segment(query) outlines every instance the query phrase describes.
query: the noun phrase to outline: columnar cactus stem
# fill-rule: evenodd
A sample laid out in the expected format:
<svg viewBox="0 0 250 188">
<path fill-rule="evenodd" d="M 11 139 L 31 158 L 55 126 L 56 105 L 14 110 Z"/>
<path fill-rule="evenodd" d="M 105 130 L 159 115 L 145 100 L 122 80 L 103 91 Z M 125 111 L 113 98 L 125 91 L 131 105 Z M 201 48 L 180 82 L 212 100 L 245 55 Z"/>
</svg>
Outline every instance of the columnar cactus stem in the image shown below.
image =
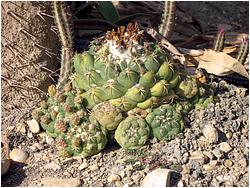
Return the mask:
<svg viewBox="0 0 250 188">
<path fill-rule="evenodd" d="M 240 46 L 240 49 L 238 53 L 237 60 L 242 64 L 244 64 L 246 60 L 247 56 L 249 52 L 249 42 L 247 37 L 244 37 Z"/>
<path fill-rule="evenodd" d="M 173 29 L 175 18 L 176 6 L 176 2 L 174 1 L 166 1 L 165 4 L 164 11 L 162 16 L 162 20 L 161 24 L 159 28 L 159 33 L 161 34 L 168 39 L 169 39 Z"/>
<path fill-rule="evenodd" d="M 73 43 L 72 34 L 70 26 L 69 17 L 70 15 L 67 14 L 68 11 L 66 6 L 64 2 L 60 2 L 54 1 L 53 4 L 55 18 L 55 22 L 57 26 L 57 28 L 62 45 L 61 59 L 61 63 L 60 78 L 57 87 L 59 92 L 63 92 L 63 88 L 65 84 L 68 80 L 70 72 L 70 65 L 71 59 L 73 55 Z"/>
<path fill-rule="evenodd" d="M 213 46 L 214 51 L 220 52 L 222 51 L 224 47 L 225 35 L 224 29 L 220 29 L 218 33 L 214 42 L 214 48 Z"/>
</svg>

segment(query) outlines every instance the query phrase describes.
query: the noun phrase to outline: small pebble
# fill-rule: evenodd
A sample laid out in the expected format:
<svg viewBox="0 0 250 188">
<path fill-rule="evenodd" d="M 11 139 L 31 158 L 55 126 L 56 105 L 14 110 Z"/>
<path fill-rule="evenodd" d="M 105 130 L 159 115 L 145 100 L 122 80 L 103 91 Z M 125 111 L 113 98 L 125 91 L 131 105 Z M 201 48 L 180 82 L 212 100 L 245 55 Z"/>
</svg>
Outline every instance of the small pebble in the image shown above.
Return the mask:
<svg viewBox="0 0 250 188">
<path fill-rule="evenodd" d="M 118 173 L 121 178 L 125 177 L 126 174 L 125 171 L 121 170 L 123 171 L 119 171 Z"/>
<path fill-rule="evenodd" d="M 99 166 L 96 164 L 89 166 L 89 168 L 91 171 L 95 171 L 99 169 Z"/>
<path fill-rule="evenodd" d="M 116 187 L 123 187 L 123 183 L 120 181 L 116 181 L 115 184 Z"/>
<path fill-rule="evenodd" d="M 242 168 L 246 168 L 247 164 L 247 162 L 245 158 L 243 158 L 239 160 L 238 163 Z"/>
<path fill-rule="evenodd" d="M 212 152 L 217 159 L 219 159 L 223 157 L 223 155 L 218 148 L 214 148 L 216 149 L 212 150 Z"/>
<path fill-rule="evenodd" d="M 183 181 L 181 179 L 179 182 L 178 180 L 177 187 L 184 187 Z"/>
<path fill-rule="evenodd" d="M 28 120 L 27 122 L 29 129 L 32 133 L 39 133 L 40 131 L 40 127 L 38 123 L 35 119 L 31 119 L 33 120 Z"/>
<path fill-rule="evenodd" d="M 67 158 L 61 161 L 62 164 L 67 164 L 72 163 L 75 159 L 71 157 L 72 158 Z"/>
<path fill-rule="evenodd" d="M 25 132 L 26 134 L 26 129 L 24 124 L 22 123 L 17 123 L 16 131 L 24 134 Z"/>
<path fill-rule="evenodd" d="M 80 171 L 88 167 L 89 166 L 88 162 L 84 161 L 78 168 L 79 171 L 80 169 Z"/>
<path fill-rule="evenodd" d="M 232 147 L 226 142 L 222 142 L 221 144 L 220 142 L 220 150 L 226 153 L 229 153 L 227 152 L 231 151 Z"/>
<path fill-rule="evenodd" d="M 228 167 L 228 168 L 232 166 L 233 164 L 234 163 L 230 160 L 228 159 L 224 161 L 224 166 Z"/>
<path fill-rule="evenodd" d="M 226 134 L 227 139 L 231 139 L 233 135 L 234 134 L 230 131 L 229 130 Z"/>
<path fill-rule="evenodd" d="M 217 143 L 218 141 L 219 136 L 218 133 L 217 129 L 212 125 L 206 125 L 204 129 L 203 130 L 203 134 L 207 140 L 208 142 L 208 143 L 212 144 L 213 143 Z"/>
<path fill-rule="evenodd" d="M 119 175 L 115 174 L 111 174 L 108 178 L 107 181 L 110 183 L 112 183 L 116 181 L 120 181 L 121 177 Z"/>
<path fill-rule="evenodd" d="M 61 169 L 61 166 L 54 162 L 53 162 L 46 164 L 44 167 L 44 169 L 53 169 L 55 171 Z"/>
<path fill-rule="evenodd" d="M 192 152 L 190 157 L 189 160 L 192 161 L 196 161 L 200 163 L 200 164 L 204 164 L 205 163 L 207 159 L 205 155 L 202 155 L 204 154 L 200 151 L 195 151 L 193 152 Z"/>
<path fill-rule="evenodd" d="M 46 143 L 50 145 L 53 145 L 54 143 L 54 139 L 52 137 L 46 136 Z"/>
<path fill-rule="evenodd" d="M 21 149 L 13 149 L 10 153 L 10 159 L 11 159 L 16 162 L 25 163 L 25 162 L 28 158 L 28 154 L 24 151 Z"/>
</svg>

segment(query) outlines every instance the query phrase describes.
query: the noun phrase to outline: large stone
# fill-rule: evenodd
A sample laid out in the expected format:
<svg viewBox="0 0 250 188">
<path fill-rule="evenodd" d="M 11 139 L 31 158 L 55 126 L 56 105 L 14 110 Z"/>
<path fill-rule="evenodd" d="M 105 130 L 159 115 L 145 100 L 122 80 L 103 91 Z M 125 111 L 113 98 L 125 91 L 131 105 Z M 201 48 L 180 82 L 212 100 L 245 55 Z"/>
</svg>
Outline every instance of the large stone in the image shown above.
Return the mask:
<svg viewBox="0 0 250 188">
<path fill-rule="evenodd" d="M 170 185 L 170 179 L 172 170 L 168 169 L 159 169 L 161 168 L 154 170 L 146 175 L 147 176 L 143 179 L 141 187 L 169 187 Z"/>
<path fill-rule="evenodd" d="M 55 178 L 45 177 L 47 178 L 42 178 L 41 181 L 42 186 L 47 187 L 79 187 L 81 183 L 81 182 L 80 178 L 69 178 L 65 179 L 59 178 Z"/>
<path fill-rule="evenodd" d="M 28 120 L 27 122 L 29 129 L 32 133 L 39 133 L 40 131 L 40 127 L 38 123 L 35 119 L 31 119 L 33 120 Z"/>
<path fill-rule="evenodd" d="M 207 140 L 210 144 L 218 142 L 219 137 L 217 129 L 212 125 L 207 125 L 203 130 L 203 134 Z"/>
<path fill-rule="evenodd" d="M 10 153 L 10 159 L 11 159 L 16 162 L 23 163 L 25 163 L 26 159 L 27 161 L 28 155 L 25 151 L 24 151 L 21 149 L 13 149 Z"/>
</svg>

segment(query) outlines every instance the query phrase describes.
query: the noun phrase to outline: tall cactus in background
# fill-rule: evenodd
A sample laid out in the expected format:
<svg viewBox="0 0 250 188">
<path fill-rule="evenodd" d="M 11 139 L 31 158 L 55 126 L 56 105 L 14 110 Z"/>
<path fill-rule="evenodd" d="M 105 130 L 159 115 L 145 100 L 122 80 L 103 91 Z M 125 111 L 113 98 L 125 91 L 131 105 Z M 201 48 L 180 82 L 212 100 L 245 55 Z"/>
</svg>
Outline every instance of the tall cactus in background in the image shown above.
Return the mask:
<svg viewBox="0 0 250 188">
<path fill-rule="evenodd" d="M 220 29 L 218 32 L 218 33 L 214 41 L 214 45 L 213 50 L 217 52 L 221 52 L 222 51 L 224 47 L 225 35 L 224 29 Z"/>
<path fill-rule="evenodd" d="M 174 1 L 165 1 L 164 11 L 162 15 L 162 19 L 161 23 L 159 27 L 159 33 L 161 34 L 168 39 L 170 38 L 174 25 L 175 21 L 176 6 L 176 2 Z"/>
<path fill-rule="evenodd" d="M 73 39 L 72 32 L 71 28 L 73 23 L 72 16 L 70 13 L 70 11 L 65 2 L 62 2 L 54 1 L 53 4 L 54 11 L 55 21 L 57 28 L 62 47 L 61 48 L 61 61 L 60 78 L 57 86 L 59 92 L 63 92 L 63 88 L 65 84 L 66 84 L 68 80 L 70 75 L 71 67 L 70 65 L 73 54 Z"/>
<path fill-rule="evenodd" d="M 242 43 L 241 43 L 237 58 L 238 61 L 243 64 L 245 63 L 247 56 L 249 53 L 249 41 L 247 37 L 245 37 L 244 39 L 243 37 Z"/>
</svg>

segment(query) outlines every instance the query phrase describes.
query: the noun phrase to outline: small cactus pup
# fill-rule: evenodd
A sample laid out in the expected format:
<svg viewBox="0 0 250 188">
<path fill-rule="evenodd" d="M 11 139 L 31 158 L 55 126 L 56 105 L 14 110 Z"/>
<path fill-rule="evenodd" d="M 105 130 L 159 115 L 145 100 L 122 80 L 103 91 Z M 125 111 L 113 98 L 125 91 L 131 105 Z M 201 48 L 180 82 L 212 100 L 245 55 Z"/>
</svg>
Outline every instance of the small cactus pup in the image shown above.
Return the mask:
<svg viewBox="0 0 250 188">
<path fill-rule="evenodd" d="M 123 117 L 120 109 L 119 109 L 108 102 L 102 102 L 94 107 L 91 112 L 91 116 L 95 118 L 99 123 L 109 131 L 115 130 L 121 121 L 122 121 Z"/>
<path fill-rule="evenodd" d="M 146 122 L 151 126 L 153 134 L 153 136 L 159 140 L 166 140 L 168 141 L 175 138 L 176 136 L 184 130 L 184 121 L 180 113 L 177 112 L 174 107 L 168 104 L 166 104 L 154 109 L 148 114 L 146 118 Z"/>
<path fill-rule="evenodd" d="M 115 139 L 121 147 L 128 150 L 132 150 L 137 149 L 141 147 L 145 144 L 148 139 L 150 132 L 150 128 L 149 126 L 144 119 L 139 116 L 129 116 L 119 124 L 115 132 Z"/>
<path fill-rule="evenodd" d="M 59 93 L 54 85 L 51 85 L 48 89 L 49 99 L 45 102 L 44 100 L 41 104 L 40 107 L 33 110 L 32 115 L 34 119 L 36 119 L 41 126 L 46 132 L 49 136 L 56 137 L 61 134 L 65 134 L 69 128 L 69 124 L 70 120 L 74 114 L 81 114 L 82 118 L 86 113 L 82 104 L 83 100 L 79 93 L 72 89 L 71 83 L 69 83 L 65 85 L 64 89 L 64 93 Z"/>
<path fill-rule="evenodd" d="M 199 87 L 198 82 L 196 78 L 188 75 L 184 76 L 184 79 L 180 82 L 176 88 L 176 93 L 177 95 L 186 99 L 189 99 L 193 97 L 198 93 Z"/>
<path fill-rule="evenodd" d="M 74 125 L 71 122 L 71 125 L 67 132 L 63 135 L 60 135 L 57 139 L 57 143 L 56 145 L 59 150 L 62 157 L 77 156 L 84 157 L 88 157 L 94 155 L 98 153 L 103 149 L 104 149 L 107 143 L 107 133 L 106 129 L 101 126 L 96 120 L 87 118 L 83 118 L 79 123 Z"/>
<path fill-rule="evenodd" d="M 143 37 L 143 32 L 136 23 L 131 23 L 126 27 L 122 26 L 118 28 L 118 30 L 109 31 L 104 37 L 94 40 L 90 46 L 91 49 L 81 54 L 76 54 L 73 59 L 73 83 L 74 87 L 80 89 L 83 93 L 84 103 L 87 109 L 92 109 L 98 104 L 108 101 L 114 106 L 115 106 L 126 112 L 137 107 L 145 109 L 153 107 L 153 105 L 160 105 L 160 103 L 154 102 L 158 99 L 168 96 L 171 90 L 175 88 L 179 82 L 180 78 L 174 67 L 174 61 L 170 54 L 169 54 L 162 49 L 160 45 L 146 41 Z"/>
</svg>

